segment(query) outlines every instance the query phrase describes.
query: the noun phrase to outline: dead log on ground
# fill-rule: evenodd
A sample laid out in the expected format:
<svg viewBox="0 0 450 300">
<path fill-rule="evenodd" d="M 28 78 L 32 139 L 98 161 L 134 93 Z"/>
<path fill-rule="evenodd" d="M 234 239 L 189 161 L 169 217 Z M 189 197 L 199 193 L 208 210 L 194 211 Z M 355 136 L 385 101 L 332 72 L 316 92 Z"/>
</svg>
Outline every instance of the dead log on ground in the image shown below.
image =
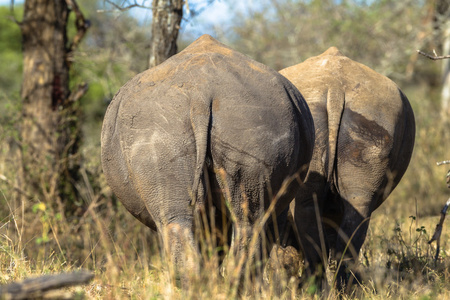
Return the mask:
<svg viewBox="0 0 450 300">
<path fill-rule="evenodd" d="M 94 276 L 93 272 L 86 271 L 75 271 L 77 272 L 45 275 L 34 278 L 28 278 L 20 282 L 14 282 L 6 285 L 0 286 L 0 299 L 9 299 L 13 300 L 24 299 L 38 299 L 46 298 L 47 300 L 46 294 L 55 290 L 66 287 L 84 284 L 89 282 Z M 60 294 L 52 296 L 58 298 L 66 298 Z"/>
</svg>

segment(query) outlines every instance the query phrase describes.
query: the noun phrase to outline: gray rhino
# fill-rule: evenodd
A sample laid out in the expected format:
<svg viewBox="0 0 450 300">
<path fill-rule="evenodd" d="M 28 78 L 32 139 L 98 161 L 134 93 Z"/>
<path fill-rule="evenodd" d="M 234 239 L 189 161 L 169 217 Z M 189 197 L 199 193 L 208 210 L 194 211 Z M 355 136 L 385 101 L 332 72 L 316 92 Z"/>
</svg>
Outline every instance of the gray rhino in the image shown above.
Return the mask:
<svg viewBox="0 0 450 300">
<path fill-rule="evenodd" d="M 305 185 L 300 190 L 289 208 L 294 218 L 310 274 L 321 274 L 320 266 L 324 266 L 329 256 L 336 263 L 350 267 L 357 257 L 365 238 L 372 212 L 379 207 L 397 185 L 408 167 L 413 149 L 415 137 L 415 122 L 413 112 L 407 98 L 391 80 L 365 66 L 342 55 L 337 48 L 332 47 L 319 56 L 308 59 L 302 63 L 284 69 L 279 72 L 290 80 L 299 90 L 305 98 L 313 116 L 315 128 L 315 146 Z M 347 283 L 348 274 L 342 266 L 337 273 L 337 284 L 340 289 Z M 317 224 L 315 203 L 317 199 L 317 209 L 321 214 L 323 224 Z M 351 242 L 347 250 L 345 249 L 350 238 Z M 322 227 L 325 238 L 321 240 Z"/>
<path fill-rule="evenodd" d="M 305 175 L 312 155 L 314 139 L 314 124 L 309 110 L 299 91 L 285 78 L 275 71 L 224 45 L 207 35 L 203 35 L 184 50 L 158 66 L 137 75 L 122 87 L 111 102 L 104 118 L 101 141 L 101 157 L 104 174 L 112 190 L 128 211 L 144 224 L 160 233 L 167 257 L 176 267 L 183 279 L 183 273 L 197 271 L 198 253 L 195 231 L 198 227 L 197 220 L 203 211 L 208 212 L 213 208 L 232 221 L 230 252 L 244 262 L 254 259 L 261 244 L 261 234 L 254 240 L 253 247 L 248 247 L 254 231 L 262 228 L 261 221 L 276 195 L 271 214 L 279 214 L 287 209 Z M 295 178 L 288 184 L 282 184 L 289 178 Z"/>
</svg>

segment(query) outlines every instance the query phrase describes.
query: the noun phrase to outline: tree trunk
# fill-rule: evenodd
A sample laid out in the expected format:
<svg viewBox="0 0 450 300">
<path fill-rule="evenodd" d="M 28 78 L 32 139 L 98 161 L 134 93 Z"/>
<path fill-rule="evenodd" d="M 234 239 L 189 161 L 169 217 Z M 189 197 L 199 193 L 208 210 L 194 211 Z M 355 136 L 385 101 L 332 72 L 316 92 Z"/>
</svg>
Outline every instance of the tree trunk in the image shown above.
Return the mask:
<svg viewBox="0 0 450 300">
<path fill-rule="evenodd" d="M 24 7 L 24 17 L 20 25 L 23 39 L 23 78 L 21 95 L 22 99 L 22 111 L 23 121 L 21 125 L 22 159 L 22 189 L 50 203 L 55 202 L 61 205 L 64 195 L 73 195 L 71 188 L 67 189 L 73 181 L 68 177 L 76 173 L 78 164 L 70 159 L 76 154 L 79 140 L 79 128 L 77 120 L 77 111 L 70 96 L 69 83 L 69 75 L 70 65 L 68 57 L 72 50 L 73 43 L 69 48 L 66 29 L 71 7 L 78 10 L 75 1 L 53 0 L 26 0 Z M 78 30 L 84 26 L 84 31 L 88 27 L 77 23 Z"/>
<path fill-rule="evenodd" d="M 442 81 L 443 83 L 441 95 L 442 107 L 443 114 L 446 120 L 450 120 L 450 58 L 442 61 Z M 450 55 L 450 20 L 447 20 L 445 27 L 446 27 L 443 33 L 444 37 L 443 46 L 443 51 L 442 55 Z"/>
<path fill-rule="evenodd" d="M 441 49 L 440 55 L 446 56 L 450 54 L 450 2 L 447 0 L 437 0 L 435 4 L 435 9 L 434 26 L 435 34 L 438 35 L 437 39 L 438 43 L 437 47 Z M 442 62 L 442 85 L 441 100 L 443 116 L 445 120 L 450 120 L 450 60 L 444 59 Z"/>
<path fill-rule="evenodd" d="M 161 63 L 171 56 L 177 53 L 177 44 L 176 44 L 183 12 L 183 0 L 153 0 L 153 16 L 151 34 L 152 32 L 152 39 L 149 62 L 149 67 L 152 68 Z"/>
</svg>

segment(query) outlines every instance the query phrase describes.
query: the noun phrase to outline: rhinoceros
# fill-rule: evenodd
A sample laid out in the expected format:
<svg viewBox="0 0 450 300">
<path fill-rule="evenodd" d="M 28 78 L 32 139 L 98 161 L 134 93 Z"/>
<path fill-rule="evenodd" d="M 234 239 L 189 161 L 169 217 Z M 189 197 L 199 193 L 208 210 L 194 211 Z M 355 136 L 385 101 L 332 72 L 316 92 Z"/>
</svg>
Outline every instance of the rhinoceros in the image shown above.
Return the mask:
<svg viewBox="0 0 450 300">
<path fill-rule="evenodd" d="M 313 116 L 315 128 L 315 144 L 312 159 L 305 183 L 290 206 L 290 210 L 294 217 L 298 233 L 310 274 L 323 272 L 317 267 L 324 266 L 329 256 L 340 265 L 350 267 L 357 257 L 365 238 L 372 212 L 379 207 L 397 185 L 408 167 L 413 149 L 415 137 L 415 121 L 412 109 L 407 98 L 393 81 L 369 68 L 346 57 L 337 48 L 333 47 L 322 54 L 308 59 L 302 63 L 284 69 L 279 72 L 290 80 L 304 96 Z M 340 289 L 348 283 L 348 275 L 342 266 L 337 273 L 337 284 Z M 320 214 L 323 224 L 319 224 L 316 215 L 316 207 Z M 325 232 L 321 239 L 322 227 Z M 349 238 L 351 243 L 346 251 Z"/>
<path fill-rule="evenodd" d="M 225 215 L 232 221 L 230 252 L 243 261 L 256 259 L 255 252 L 248 247 L 255 228 L 261 228 L 261 221 L 269 207 L 273 208 L 272 214 L 279 214 L 287 209 L 305 175 L 312 155 L 314 139 L 314 124 L 309 110 L 299 91 L 285 78 L 277 72 L 222 44 L 208 35 L 203 35 L 182 51 L 158 66 L 138 74 L 121 88 L 110 103 L 104 118 L 101 140 L 101 157 L 104 174 L 112 190 L 128 211 L 144 224 L 160 233 L 168 258 L 180 273 L 198 271 L 195 261 L 199 258 L 195 234 L 197 218 L 202 211 L 210 211 L 211 207 Z M 257 235 L 253 249 L 258 249 L 261 244 L 261 235 Z"/>
</svg>

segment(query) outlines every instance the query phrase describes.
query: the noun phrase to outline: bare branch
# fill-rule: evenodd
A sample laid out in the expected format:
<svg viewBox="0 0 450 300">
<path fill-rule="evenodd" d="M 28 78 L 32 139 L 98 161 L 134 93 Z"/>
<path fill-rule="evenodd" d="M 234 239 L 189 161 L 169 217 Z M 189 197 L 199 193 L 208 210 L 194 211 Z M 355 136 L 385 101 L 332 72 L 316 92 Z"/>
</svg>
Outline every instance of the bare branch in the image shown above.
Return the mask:
<svg viewBox="0 0 450 300">
<path fill-rule="evenodd" d="M 450 164 L 450 160 L 446 160 L 446 161 L 437 162 L 437 164 L 436 162 L 437 166 L 439 166 L 445 164 Z"/>
<path fill-rule="evenodd" d="M 72 9 L 75 14 L 76 18 L 75 23 L 77 30 L 77 32 L 73 39 L 68 52 L 70 53 L 74 51 L 86 33 L 87 30 L 90 26 L 90 22 L 86 20 L 85 19 L 75 0 L 66 0 L 67 5 Z"/>
<path fill-rule="evenodd" d="M 0 180 L 4 181 L 6 183 L 10 186 L 17 192 L 22 195 L 28 198 L 29 199 L 33 199 L 33 196 L 32 196 L 25 191 L 19 187 L 13 182 L 7 178 L 7 177 L 2 174 L 0 174 Z M 18 146 L 22 147 L 21 145 Z"/>
<path fill-rule="evenodd" d="M 189 2 L 188 0 L 185 1 L 186 14 L 190 15 L 190 11 Z"/>
<path fill-rule="evenodd" d="M 428 244 L 430 244 L 434 241 L 436 241 L 436 249 L 435 260 L 436 262 L 439 257 L 440 247 L 440 240 L 443 227 L 443 224 L 446 216 L 447 210 L 450 204 L 450 198 L 449 198 L 441 211 L 441 215 L 439 223 L 436 225 L 435 232 L 432 237 L 428 242 Z"/>
<path fill-rule="evenodd" d="M 11 0 L 10 3 L 10 14 L 12 15 L 7 18 L 11 20 L 20 26 L 23 23 L 21 22 L 16 18 L 15 13 L 15 0 Z"/>
<path fill-rule="evenodd" d="M 416 50 L 418 53 L 432 60 L 436 60 L 449 59 L 450 57 L 450 55 L 439 56 L 435 54 L 437 53 L 434 50 L 434 56 L 431 55 L 420 50 Z"/>
<path fill-rule="evenodd" d="M 142 4 L 138 4 L 135 0 L 133 4 L 129 4 L 126 6 L 122 6 L 117 4 L 110 0 L 105 0 L 105 2 L 109 4 L 115 8 L 117 10 L 122 12 L 127 11 L 135 7 L 143 8 L 147 9 L 151 9 L 151 7 Z M 105 10 L 104 10 L 100 12 L 105 12 Z M 126 1 L 127 3 L 129 2 L 127 1 Z"/>
<path fill-rule="evenodd" d="M 71 102 L 75 102 L 85 95 L 88 89 L 88 84 L 84 82 L 80 84 L 79 84 L 76 89 L 73 90 L 68 98 L 68 101 Z"/>
</svg>

